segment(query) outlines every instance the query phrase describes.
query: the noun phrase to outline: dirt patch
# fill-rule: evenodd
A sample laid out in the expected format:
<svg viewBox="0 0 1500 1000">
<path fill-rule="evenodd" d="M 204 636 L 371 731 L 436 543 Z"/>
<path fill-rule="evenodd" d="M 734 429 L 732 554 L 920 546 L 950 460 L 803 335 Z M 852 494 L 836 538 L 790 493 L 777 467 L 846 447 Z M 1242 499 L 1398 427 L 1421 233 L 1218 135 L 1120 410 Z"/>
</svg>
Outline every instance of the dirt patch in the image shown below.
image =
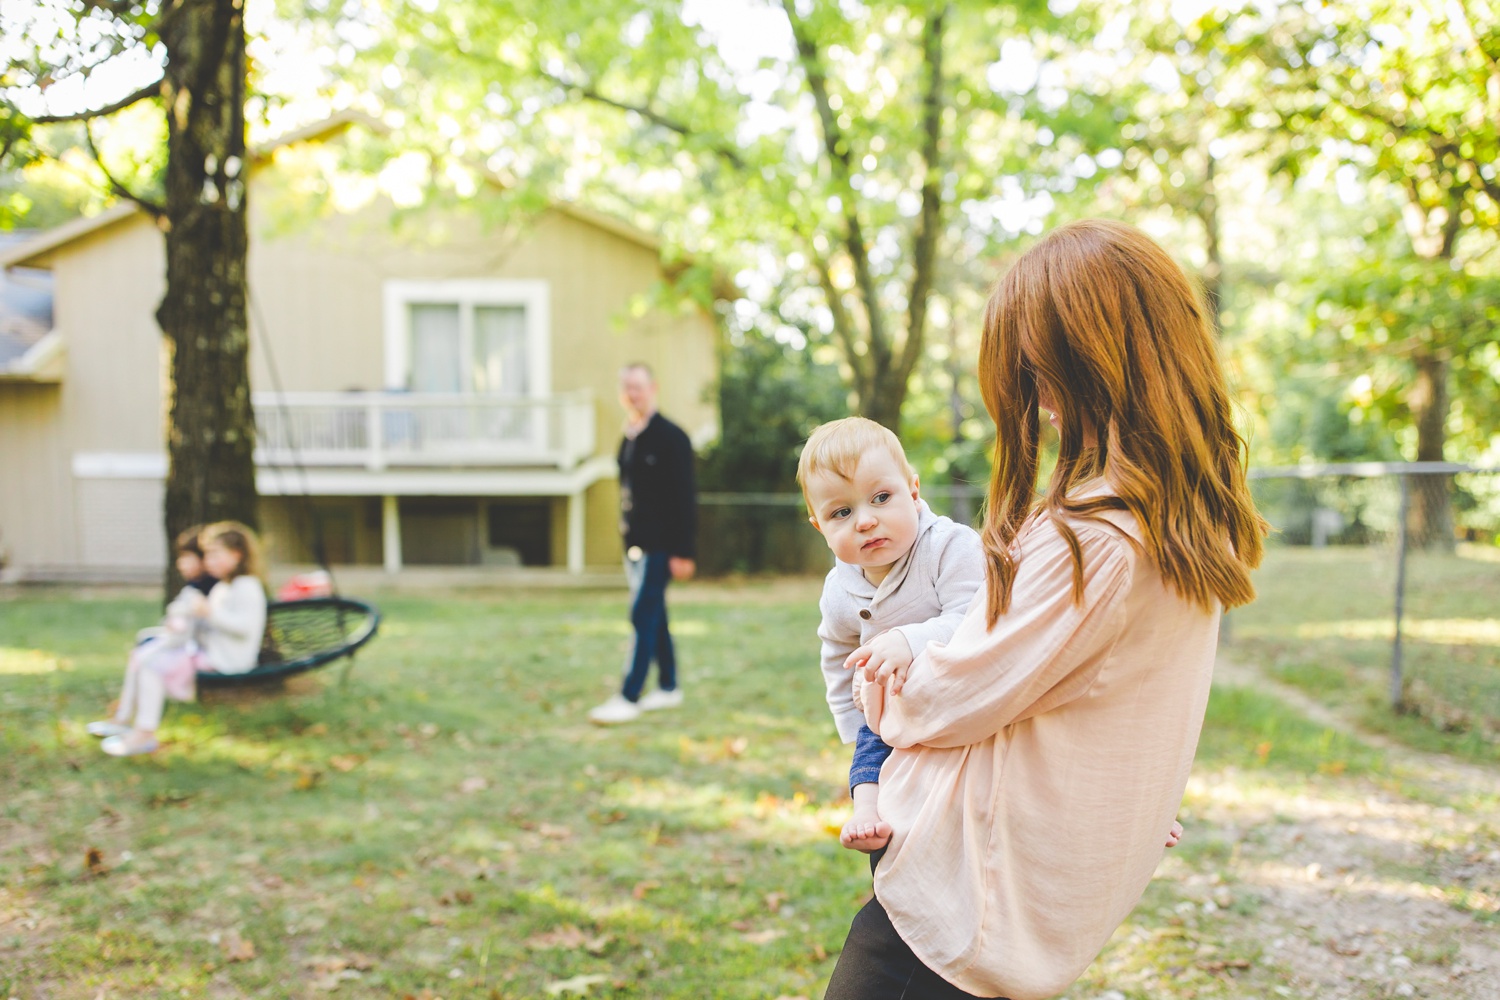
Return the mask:
<svg viewBox="0 0 1500 1000">
<path fill-rule="evenodd" d="M 1165 864 L 1162 875 L 1179 878 L 1187 896 L 1201 898 L 1201 906 L 1219 933 L 1283 978 L 1274 994 L 1332 1000 L 1401 997 L 1485 1000 L 1500 998 L 1500 771 L 1408 749 L 1356 728 L 1350 721 L 1246 666 L 1220 662 L 1216 684 L 1248 684 L 1283 699 L 1320 724 L 1382 748 L 1391 764 L 1391 778 L 1344 778 L 1320 782 L 1306 794 L 1257 793 L 1234 781 L 1197 778 L 1188 790 L 1202 834 L 1222 838 L 1230 847 L 1228 859 L 1213 874 Z"/>
</svg>

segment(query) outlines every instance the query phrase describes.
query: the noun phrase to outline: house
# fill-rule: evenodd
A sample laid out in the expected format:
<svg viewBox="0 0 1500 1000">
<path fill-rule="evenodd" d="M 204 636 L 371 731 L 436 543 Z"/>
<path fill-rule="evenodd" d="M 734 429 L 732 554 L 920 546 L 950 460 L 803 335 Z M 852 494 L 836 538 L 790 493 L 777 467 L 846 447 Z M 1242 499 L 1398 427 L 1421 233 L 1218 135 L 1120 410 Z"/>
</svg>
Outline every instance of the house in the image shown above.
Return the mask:
<svg viewBox="0 0 1500 1000">
<path fill-rule="evenodd" d="M 716 322 L 707 310 L 640 306 L 668 272 L 651 236 L 581 207 L 554 203 L 520 219 L 496 219 L 485 188 L 468 203 L 397 212 L 383 195 L 347 206 L 315 189 L 323 175 L 308 165 L 363 126 L 350 116 L 298 134 L 257 155 L 250 198 L 251 383 L 258 430 L 257 469 L 261 525 L 276 563 L 311 563 L 313 537 L 321 537 L 329 563 L 382 565 L 393 573 L 410 564 L 584 568 L 619 565 L 615 452 L 621 421 L 614 385 L 621 364 L 643 360 L 659 373 L 662 406 L 700 445 L 715 434 Z M 0 249 L 0 266 L 16 280 L 51 281 L 52 326 L 0 339 L 0 550 L 8 554 L 10 577 L 38 579 L 158 579 L 167 553 L 162 519 L 167 366 L 154 313 L 164 291 L 164 240 L 150 217 L 131 203 Z"/>
</svg>

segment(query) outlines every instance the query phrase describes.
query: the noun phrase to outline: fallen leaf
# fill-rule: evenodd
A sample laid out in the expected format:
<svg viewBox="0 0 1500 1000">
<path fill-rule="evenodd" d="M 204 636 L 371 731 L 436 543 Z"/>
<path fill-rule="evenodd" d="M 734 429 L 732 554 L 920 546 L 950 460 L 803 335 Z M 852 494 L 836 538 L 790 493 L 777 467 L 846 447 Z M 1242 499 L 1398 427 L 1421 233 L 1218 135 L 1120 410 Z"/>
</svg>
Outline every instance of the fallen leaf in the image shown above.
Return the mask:
<svg viewBox="0 0 1500 1000">
<path fill-rule="evenodd" d="M 467 794 L 472 794 L 486 790 L 489 786 L 488 780 L 483 777 L 475 776 L 471 776 L 464 779 L 459 786 L 462 793 Z"/>
<path fill-rule="evenodd" d="M 775 928 L 771 928 L 757 932 L 743 933 L 741 938 L 748 943 L 758 945 L 764 945 L 785 935 L 786 931 Z"/>
<path fill-rule="evenodd" d="M 826 959 L 828 955 L 826 948 L 820 944 L 815 944 L 812 953 L 814 959 L 820 962 Z"/>
<path fill-rule="evenodd" d="M 550 983 L 544 989 L 549 996 L 557 996 L 567 993 L 574 993 L 580 995 L 586 995 L 593 986 L 608 982 L 610 977 L 600 974 L 579 975 L 566 980 L 561 980 Z"/>
<path fill-rule="evenodd" d="M 726 738 L 724 742 L 724 748 L 727 754 L 732 757 L 739 757 L 748 749 L 749 741 L 746 737 L 741 736 L 730 739 Z"/>
<path fill-rule="evenodd" d="M 573 925 L 569 924 L 552 930 L 534 935 L 524 942 L 529 949 L 542 950 L 558 948 L 574 950 L 581 948 L 595 954 L 603 952 L 613 938 L 609 935 L 600 935 L 592 937 Z"/>
<path fill-rule="evenodd" d="M 1198 963 L 1198 967 L 1203 970 L 1212 973 L 1222 972 L 1228 969 L 1248 969 L 1251 965 L 1250 961 L 1245 959 L 1230 959 L 1232 960 L 1214 961 Z"/>
<path fill-rule="evenodd" d="M 538 828 L 540 835 L 546 838 L 558 840 L 564 840 L 571 839 L 573 835 L 572 831 L 569 827 L 545 823 L 541 823 Z"/>
<path fill-rule="evenodd" d="M 589 817 L 591 821 L 599 825 L 610 825 L 621 821 L 627 818 L 627 813 L 619 808 L 608 812 L 594 812 L 590 813 Z"/>
<path fill-rule="evenodd" d="M 104 854 L 99 848 L 91 846 L 86 849 L 85 860 L 85 873 L 87 877 L 98 877 L 107 874 L 109 869 L 104 860 Z"/>
<path fill-rule="evenodd" d="M 148 798 L 147 803 L 150 808 L 160 808 L 165 806 L 181 804 L 190 800 L 197 793 L 175 789 L 170 789 L 165 791 L 155 793 Z"/>
<path fill-rule="evenodd" d="M 327 735 L 329 728 L 326 723 L 319 722 L 313 724 L 303 731 L 303 734 L 316 737 Z"/>
<path fill-rule="evenodd" d="M 650 891 L 661 886 L 660 882 L 653 880 L 644 880 L 637 883 L 632 890 L 632 897 L 637 900 L 643 900 Z"/>
<path fill-rule="evenodd" d="M 315 770 L 302 770 L 294 783 L 294 789 L 298 791 L 305 791 L 310 790 L 316 786 L 320 781 L 322 777 L 322 773 Z"/>
<path fill-rule="evenodd" d="M 221 947 L 228 962 L 242 962 L 254 959 L 256 955 L 256 949 L 251 941 L 241 937 L 236 931 L 231 931 L 222 938 Z"/>
<path fill-rule="evenodd" d="M 767 909 L 773 913 L 778 912 L 784 902 L 787 898 L 787 894 L 779 891 L 773 891 L 765 895 L 764 900 Z"/>
<path fill-rule="evenodd" d="M 348 755 L 336 755 L 330 758 L 328 764 L 333 769 L 343 773 L 348 773 L 359 767 L 365 759 L 357 755 L 350 754 Z"/>
</svg>

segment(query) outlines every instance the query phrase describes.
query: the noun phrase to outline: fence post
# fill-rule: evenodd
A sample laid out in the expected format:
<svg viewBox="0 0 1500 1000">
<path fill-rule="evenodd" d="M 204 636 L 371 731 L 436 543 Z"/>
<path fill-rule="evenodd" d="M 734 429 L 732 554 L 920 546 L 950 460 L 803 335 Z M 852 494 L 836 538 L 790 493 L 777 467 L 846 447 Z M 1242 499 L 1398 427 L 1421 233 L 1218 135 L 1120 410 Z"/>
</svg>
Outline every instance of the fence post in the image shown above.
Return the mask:
<svg viewBox="0 0 1500 1000">
<path fill-rule="evenodd" d="M 1390 670 L 1390 702 L 1393 709 L 1399 711 L 1403 704 L 1402 662 L 1402 621 L 1403 617 L 1408 541 L 1408 520 L 1410 501 L 1409 475 L 1403 473 L 1398 476 L 1400 492 L 1397 539 L 1397 564 L 1394 612 L 1394 634 Z"/>
</svg>

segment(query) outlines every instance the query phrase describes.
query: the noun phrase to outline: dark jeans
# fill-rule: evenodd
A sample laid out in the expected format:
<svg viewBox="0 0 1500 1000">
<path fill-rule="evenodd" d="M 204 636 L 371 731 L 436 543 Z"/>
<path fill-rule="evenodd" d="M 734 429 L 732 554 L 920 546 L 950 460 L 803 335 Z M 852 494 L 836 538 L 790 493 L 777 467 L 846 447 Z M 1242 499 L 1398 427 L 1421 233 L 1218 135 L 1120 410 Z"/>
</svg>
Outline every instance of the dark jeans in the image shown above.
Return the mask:
<svg viewBox="0 0 1500 1000">
<path fill-rule="evenodd" d="M 658 664 L 659 686 L 664 691 L 674 690 L 677 686 L 674 648 L 668 627 L 665 591 L 670 579 L 670 554 L 663 552 L 644 552 L 637 558 L 626 558 L 627 577 L 632 591 L 631 621 L 635 634 L 633 649 L 626 665 L 622 694 L 630 702 L 638 701 L 645 685 L 653 657 Z"/>
<path fill-rule="evenodd" d="M 900 937 L 877 898 L 872 897 L 853 919 L 850 931 L 824 996 L 824 1000 L 974 1000 L 974 996 L 962 991 L 922 964 Z"/>
</svg>

